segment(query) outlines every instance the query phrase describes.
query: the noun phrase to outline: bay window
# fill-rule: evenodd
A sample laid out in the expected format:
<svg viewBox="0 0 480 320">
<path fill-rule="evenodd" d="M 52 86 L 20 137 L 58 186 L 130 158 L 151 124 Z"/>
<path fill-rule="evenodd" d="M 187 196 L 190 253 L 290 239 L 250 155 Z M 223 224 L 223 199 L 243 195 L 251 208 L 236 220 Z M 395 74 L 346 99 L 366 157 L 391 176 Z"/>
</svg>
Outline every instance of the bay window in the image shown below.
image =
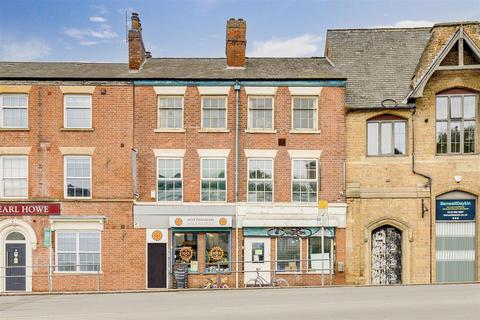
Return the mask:
<svg viewBox="0 0 480 320">
<path fill-rule="evenodd" d="M 477 134 L 476 130 L 477 114 L 477 95 L 466 94 L 464 95 L 438 95 L 436 98 L 436 154 L 471 154 L 476 153 L 476 138 Z"/>
</svg>

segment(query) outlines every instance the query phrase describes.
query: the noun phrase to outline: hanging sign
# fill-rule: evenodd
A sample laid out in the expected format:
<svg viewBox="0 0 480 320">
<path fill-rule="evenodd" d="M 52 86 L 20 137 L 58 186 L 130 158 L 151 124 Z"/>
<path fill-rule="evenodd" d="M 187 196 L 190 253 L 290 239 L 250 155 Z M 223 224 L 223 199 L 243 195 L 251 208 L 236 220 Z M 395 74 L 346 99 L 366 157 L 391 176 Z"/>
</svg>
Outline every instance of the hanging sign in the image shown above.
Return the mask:
<svg viewBox="0 0 480 320">
<path fill-rule="evenodd" d="M 436 220 L 452 221 L 456 221 L 475 220 L 476 206 L 476 199 L 456 199 L 446 200 L 442 199 L 440 200 L 436 200 Z"/>
<path fill-rule="evenodd" d="M 0 203 L 0 215 L 60 215 L 60 204 L 42 203 Z"/>
</svg>

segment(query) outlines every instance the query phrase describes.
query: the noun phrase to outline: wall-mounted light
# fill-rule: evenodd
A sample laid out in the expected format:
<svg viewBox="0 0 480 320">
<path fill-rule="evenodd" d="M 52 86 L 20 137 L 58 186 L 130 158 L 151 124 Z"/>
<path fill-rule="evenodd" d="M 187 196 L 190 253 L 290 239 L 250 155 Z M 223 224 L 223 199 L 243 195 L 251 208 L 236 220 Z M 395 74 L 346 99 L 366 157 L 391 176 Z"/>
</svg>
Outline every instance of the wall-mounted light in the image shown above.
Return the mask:
<svg viewBox="0 0 480 320">
<path fill-rule="evenodd" d="M 455 176 L 454 178 L 457 183 L 460 183 L 462 180 L 462 176 Z"/>
</svg>

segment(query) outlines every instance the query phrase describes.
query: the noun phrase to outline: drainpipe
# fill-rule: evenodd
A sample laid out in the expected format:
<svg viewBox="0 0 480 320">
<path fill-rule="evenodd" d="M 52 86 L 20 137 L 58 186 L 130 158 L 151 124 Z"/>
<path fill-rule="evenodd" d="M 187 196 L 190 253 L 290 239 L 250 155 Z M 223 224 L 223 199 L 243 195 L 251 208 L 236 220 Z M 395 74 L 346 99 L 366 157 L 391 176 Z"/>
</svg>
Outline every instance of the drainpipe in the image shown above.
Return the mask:
<svg viewBox="0 0 480 320">
<path fill-rule="evenodd" d="M 235 225 L 234 223 L 235 231 L 235 249 L 236 253 L 235 270 L 235 287 L 238 288 L 239 284 L 239 262 L 238 264 L 239 258 L 239 246 L 238 223 L 238 157 L 239 159 L 238 152 L 238 144 L 239 138 L 238 140 L 239 126 L 239 99 L 240 85 L 237 79 L 234 86 L 235 92 L 235 100 L 236 98 L 235 107 L 235 201 Z"/>
<path fill-rule="evenodd" d="M 412 110 L 412 173 L 420 176 L 428 180 L 429 191 L 430 195 L 430 223 L 429 229 L 430 249 L 430 259 L 429 263 L 430 267 L 430 283 L 433 283 L 432 262 L 432 239 L 433 235 L 432 226 L 433 221 L 432 212 L 432 177 L 429 176 L 420 172 L 416 171 L 415 166 L 415 125 L 416 105 Z M 424 214 L 423 200 L 422 203 L 422 219 Z"/>
</svg>

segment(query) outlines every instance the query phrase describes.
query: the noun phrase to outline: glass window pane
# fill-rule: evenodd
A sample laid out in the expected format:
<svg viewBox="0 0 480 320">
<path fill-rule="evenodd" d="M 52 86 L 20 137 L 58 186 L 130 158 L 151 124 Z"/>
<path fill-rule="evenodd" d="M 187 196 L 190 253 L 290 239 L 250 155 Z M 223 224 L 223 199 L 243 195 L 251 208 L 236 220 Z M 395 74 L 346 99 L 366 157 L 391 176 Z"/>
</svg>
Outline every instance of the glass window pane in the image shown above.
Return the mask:
<svg viewBox="0 0 480 320">
<path fill-rule="evenodd" d="M 173 242 L 174 260 L 175 264 L 184 264 L 188 265 L 189 272 L 199 272 L 198 251 L 198 240 L 197 242 L 198 234 L 196 233 L 173 233 Z"/>
<path fill-rule="evenodd" d="M 99 270 L 100 270 L 100 254 L 98 253 L 79 253 L 79 270 L 82 272 L 95 272 Z"/>
<path fill-rule="evenodd" d="M 3 125 L 4 127 L 13 128 L 27 128 L 28 124 L 28 111 L 25 107 L 25 109 L 21 108 L 5 108 L 4 106 L 3 111 Z"/>
<path fill-rule="evenodd" d="M 448 116 L 448 97 L 439 96 L 436 100 L 437 101 L 436 106 L 436 119 L 439 120 L 446 120 Z"/>
<path fill-rule="evenodd" d="M 297 98 L 293 98 L 293 129 L 314 129 L 315 127 L 316 102 L 316 98 L 302 97 L 304 98 L 295 97 Z"/>
<path fill-rule="evenodd" d="M 379 145 L 379 123 L 375 122 L 369 122 L 367 125 L 367 151 L 368 155 L 378 155 Z"/>
<path fill-rule="evenodd" d="M 461 118 L 462 116 L 462 97 L 460 96 L 453 96 L 455 97 L 450 97 L 450 117 L 453 118 Z"/>
<path fill-rule="evenodd" d="M 161 129 L 179 129 L 183 127 L 182 120 L 183 114 L 183 97 L 159 97 L 159 124 Z"/>
<path fill-rule="evenodd" d="M 67 128 L 87 128 L 91 127 L 90 120 L 90 109 L 78 108 L 67 108 L 66 111 L 67 120 L 66 124 Z"/>
<path fill-rule="evenodd" d="M 465 96 L 464 99 L 464 118 L 467 119 L 475 119 L 476 117 L 476 97 L 474 96 Z"/>
<path fill-rule="evenodd" d="M 460 146 L 461 140 L 460 142 L 461 136 L 461 122 L 457 121 L 452 121 L 450 124 L 450 152 L 453 153 L 458 153 L 461 151 Z"/>
<path fill-rule="evenodd" d="M 211 233 L 206 233 L 205 236 L 206 242 L 205 253 L 205 257 L 206 267 L 205 272 L 217 272 L 217 266 L 219 265 L 221 273 L 229 270 L 229 258 L 230 254 L 229 233 L 225 232 L 213 232 Z"/>
<path fill-rule="evenodd" d="M 57 243 L 57 251 L 60 252 L 68 252 L 75 251 L 77 250 L 76 245 L 76 240 L 77 234 L 74 232 L 63 232 L 58 231 L 57 233 L 56 231 Z"/>
<path fill-rule="evenodd" d="M 82 252 L 99 252 L 100 250 L 100 232 L 80 232 L 79 235 L 79 250 Z"/>
<path fill-rule="evenodd" d="M 475 153 L 475 142 L 476 122 L 474 121 L 465 121 L 464 124 L 464 153 Z"/>
<path fill-rule="evenodd" d="M 392 154 L 392 125 L 391 121 L 386 123 L 381 123 L 381 154 Z"/>
<path fill-rule="evenodd" d="M 404 122 L 395 122 L 394 125 L 394 154 L 396 154 L 401 155 L 406 154 L 406 123 Z"/>
<path fill-rule="evenodd" d="M 437 144 L 436 150 L 437 154 L 443 154 L 447 153 L 447 126 L 448 126 L 447 122 L 437 122 L 436 127 L 436 146 Z"/>
<path fill-rule="evenodd" d="M 277 271 L 292 272 L 298 272 L 300 269 L 300 238 L 284 237 L 280 237 L 276 239 L 277 245 Z"/>
<path fill-rule="evenodd" d="M 320 271 L 328 272 L 330 269 L 331 247 L 332 239 L 328 237 L 324 238 L 324 250 L 322 255 L 322 237 L 308 237 L 309 251 L 309 270 L 317 272 L 322 272 Z"/>
</svg>

